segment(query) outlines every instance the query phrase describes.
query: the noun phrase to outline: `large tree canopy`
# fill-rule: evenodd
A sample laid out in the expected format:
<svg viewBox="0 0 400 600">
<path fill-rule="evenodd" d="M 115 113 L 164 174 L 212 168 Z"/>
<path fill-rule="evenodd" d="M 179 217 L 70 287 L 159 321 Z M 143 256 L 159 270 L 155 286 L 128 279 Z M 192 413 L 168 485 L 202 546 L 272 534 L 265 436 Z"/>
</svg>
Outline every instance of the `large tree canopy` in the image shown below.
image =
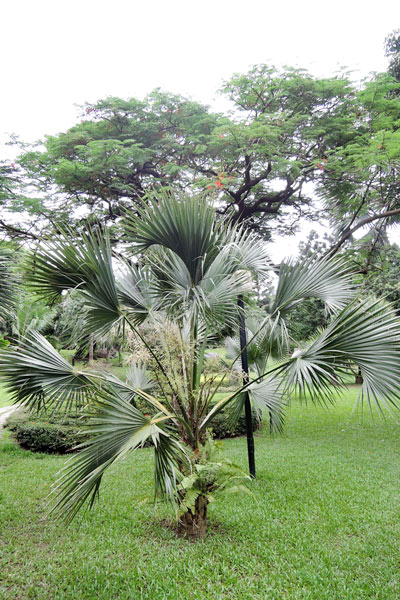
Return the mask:
<svg viewBox="0 0 400 600">
<path fill-rule="evenodd" d="M 186 98 L 156 90 L 143 100 L 108 98 L 84 108 L 81 121 L 66 132 L 47 137 L 42 146 L 23 152 L 17 163 L 17 170 L 25 186 L 23 207 L 38 225 L 55 227 L 55 221 L 84 219 L 116 222 L 126 210 L 134 208 L 148 191 L 167 186 L 180 191 L 188 189 L 207 190 L 215 200 L 220 213 L 232 213 L 234 220 L 246 221 L 247 226 L 259 229 L 267 239 L 273 230 L 288 232 L 298 225 L 299 217 L 320 218 L 320 208 L 312 204 L 318 195 L 325 200 L 324 215 L 344 224 L 339 234 L 339 246 L 349 239 L 362 220 L 393 219 L 400 211 L 396 203 L 398 162 L 400 155 L 398 127 L 399 99 L 394 92 L 400 85 L 388 75 L 382 75 L 358 88 L 343 75 L 327 79 L 317 79 L 304 70 L 288 68 L 279 71 L 272 66 L 260 65 L 225 82 L 220 92 L 231 102 L 232 110 L 224 114 L 214 113 L 207 107 Z M 7 196 L 2 202 L 11 212 L 18 209 Z M 9 234 L 18 235 L 10 229 Z"/>
<path fill-rule="evenodd" d="M 336 252 L 345 242 L 350 241 L 354 232 L 367 225 L 380 236 L 387 226 L 398 222 L 400 213 L 400 128 L 400 96 L 396 92 L 400 90 L 400 86 L 390 75 L 382 74 L 372 81 L 366 83 L 363 88 L 357 95 L 357 110 L 351 137 L 346 143 L 330 152 L 318 190 L 319 195 L 324 199 L 326 208 L 333 224 L 337 227 L 337 242 L 332 249 L 332 253 Z"/>
</svg>

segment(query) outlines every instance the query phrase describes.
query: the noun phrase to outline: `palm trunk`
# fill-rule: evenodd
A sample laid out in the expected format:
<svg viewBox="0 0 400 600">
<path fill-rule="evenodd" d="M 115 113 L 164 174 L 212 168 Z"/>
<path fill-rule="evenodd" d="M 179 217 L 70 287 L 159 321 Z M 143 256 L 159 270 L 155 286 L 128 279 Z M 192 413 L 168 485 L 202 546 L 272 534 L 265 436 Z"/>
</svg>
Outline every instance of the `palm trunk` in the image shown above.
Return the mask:
<svg viewBox="0 0 400 600">
<path fill-rule="evenodd" d="M 207 530 L 207 509 L 208 501 L 205 496 L 200 495 L 196 500 L 194 512 L 190 509 L 180 517 L 178 529 L 178 535 L 192 539 L 201 539 L 205 537 Z"/>
<path fill-rule="evenodd" d="M 360 368 L 359 368 L 357 373 L 355 377 L 355 384 L 363 384 L 363 378 L 362 373 Z"/>
<path fill-rule="evenodd" d="M 90 334 L 89 339 L 88 360 L 90 365 L 93 361 L 94 359 L 94 342 L 92 334 L 91 336 Z"/>
</svg>

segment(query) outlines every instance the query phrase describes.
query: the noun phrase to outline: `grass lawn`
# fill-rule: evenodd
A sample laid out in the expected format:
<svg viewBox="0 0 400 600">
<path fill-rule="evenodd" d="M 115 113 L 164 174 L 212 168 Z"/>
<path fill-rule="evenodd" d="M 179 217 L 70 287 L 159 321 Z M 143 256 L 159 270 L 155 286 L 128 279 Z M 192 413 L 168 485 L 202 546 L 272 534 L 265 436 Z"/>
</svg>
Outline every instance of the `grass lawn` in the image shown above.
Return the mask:
<svg viewBox="0 0 400 600">
<path fill-rule="evenodd" d="M 12 404 L 6 391 L 5 390 L 4 386 L 0 383 L 0 408 L 11 405 Z"/>
<path fill-rule="evenodd" d="M 178 538 L 161 521 L 171 514 L 166 507 L 140 503 L 144 498 L 153 496 L 152 449 L 140 450 L 115 466 L 104 479 L 100 500 L 93 511 L 82 514 L 67 528 L 61 523 L 46 518 L 46 495 L 65 458 L 34 454 L 18 449 L 6 435 L 0 445 L 0 598 L 81 599 L 247 599 L 272 599 L 359 600 L 369 598 L 398 600 L 400 593 L 400 458 L 399 425 L 366 415 L 362 419 L 351 411 L 357 390 L 351 388 L 335 409 L 291 406 L 285 436 L 274 438 L 259 434 L 256 440 L 257 480 L 250 484 L 257 501 L 246 495 L 227 495 L 210 506 L 210 530 L 206 541 L 191 543 Z M 225 453 L 245 468 L 246 462 L 246 440 L 240 438 L 225 441 Z"/>
</svg>

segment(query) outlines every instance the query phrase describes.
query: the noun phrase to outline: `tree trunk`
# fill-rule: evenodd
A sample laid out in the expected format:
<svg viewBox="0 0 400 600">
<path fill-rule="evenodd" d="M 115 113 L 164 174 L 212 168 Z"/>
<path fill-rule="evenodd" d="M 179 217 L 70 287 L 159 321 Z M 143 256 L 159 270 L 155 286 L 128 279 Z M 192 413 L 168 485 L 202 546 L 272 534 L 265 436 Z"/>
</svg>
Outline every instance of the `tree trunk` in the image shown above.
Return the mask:
<svg viewBox="0 0 400 600">
<path fill-rule="evenodd" d="M 361 371 L 361 369 L 358 369 L 358 372 L 356 376 L 355 377 L 355 384 L 363 384 L 363 379 Z"/>
<path fill-rule="evenodd" d="M 194 513 L 190 510 L 183 514 L 179 520 L 178 533 L 180 536 L 194 539 L 201 539 L 205 537 L 207 530 L 207 509 L 208 501 L 205 496 L 199 496 L 196 500 Z"/>
<path fill-rule="evenodd" d="M 107 350 L 106 361 L 108 364 L 110 361 L 113 350 L 113 347 L 111 347 Z"/>
<path fill-rule="evenodd" d="M 94 357 L 94 345 L 93 336 L 91 335 L 90 334 L 89 339 L 88 360 L 90 365 L 93 361 Z"/>
</svg>

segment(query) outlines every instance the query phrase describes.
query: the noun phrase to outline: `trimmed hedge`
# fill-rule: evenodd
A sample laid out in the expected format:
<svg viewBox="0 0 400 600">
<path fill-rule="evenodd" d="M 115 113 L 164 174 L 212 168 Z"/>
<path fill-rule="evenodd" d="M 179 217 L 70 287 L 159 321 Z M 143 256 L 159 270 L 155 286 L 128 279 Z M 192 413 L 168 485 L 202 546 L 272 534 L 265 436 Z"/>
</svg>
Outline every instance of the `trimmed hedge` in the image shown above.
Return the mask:
<svg viewBox="0 0 400 600">
<path fill-rule="evenodd" d="M 26 424 L 18 426 L 15 432 L 15 438 L 20 446 L 35 452 L 54 453 L 65 454 L 71 452 L 76 445 L 84 441 L 81 436 L 78 436 L 78 432 L 76 428 L 71 428 L 46 424 L 41 426 L 37 424 L 30 425 Z"/>
<path fill-rule="evenodd" d="M 10 416 L 5 426 L 13 433 L 16 440 L 21 447 L 35 452 L 54 453 L 66 454 L 72 452 L 77 445 L 89 439 L 89 434 L 82 431 L 84 423 L 81 419 L 78 423 L 79 415 L 60 415 L 54 414 L 47 416 L 40 414 L 29 414 L 25 409 L 19 409 Z"/>
<path fill-rule="evenodd" d="M 229 425 L 228 413 L 222 411 L 214 417 L 210 426 L 214 438 L 220 439 L 236 437 L 246 435 L 246 420 L 244 414 L 240 417 L 235 428 L 232 429 Z M 252 415 L 253 432 L 260 426 L 260 421 L 256 413 L 253 410 Z"/>
<path fill-rule="evenodd" d="M 23 448 L 36 452 L 65 454 L 73 452 L 76 446 L 82 443 L 90 438 L 90 433 L 84 431 L 85 419 L 81 419 L 78 414 L 59 414 L 43 415 L 31 414 L 22 408 L 14 412 L 7 421 L 6 426 L 12 433 L 19 445 Z M 246 434 L 246 428 L 245 415 L 241 416 L 236 428 L 232 429 L 228 423 L 227 413 L 223 411 L 214 418 L 211 427 L 213 435 L 216 439 L 230 438 Z M 253 413 L 253 431 L 257 429 L 259 421 L 255 413 Z"/>
</svg>

